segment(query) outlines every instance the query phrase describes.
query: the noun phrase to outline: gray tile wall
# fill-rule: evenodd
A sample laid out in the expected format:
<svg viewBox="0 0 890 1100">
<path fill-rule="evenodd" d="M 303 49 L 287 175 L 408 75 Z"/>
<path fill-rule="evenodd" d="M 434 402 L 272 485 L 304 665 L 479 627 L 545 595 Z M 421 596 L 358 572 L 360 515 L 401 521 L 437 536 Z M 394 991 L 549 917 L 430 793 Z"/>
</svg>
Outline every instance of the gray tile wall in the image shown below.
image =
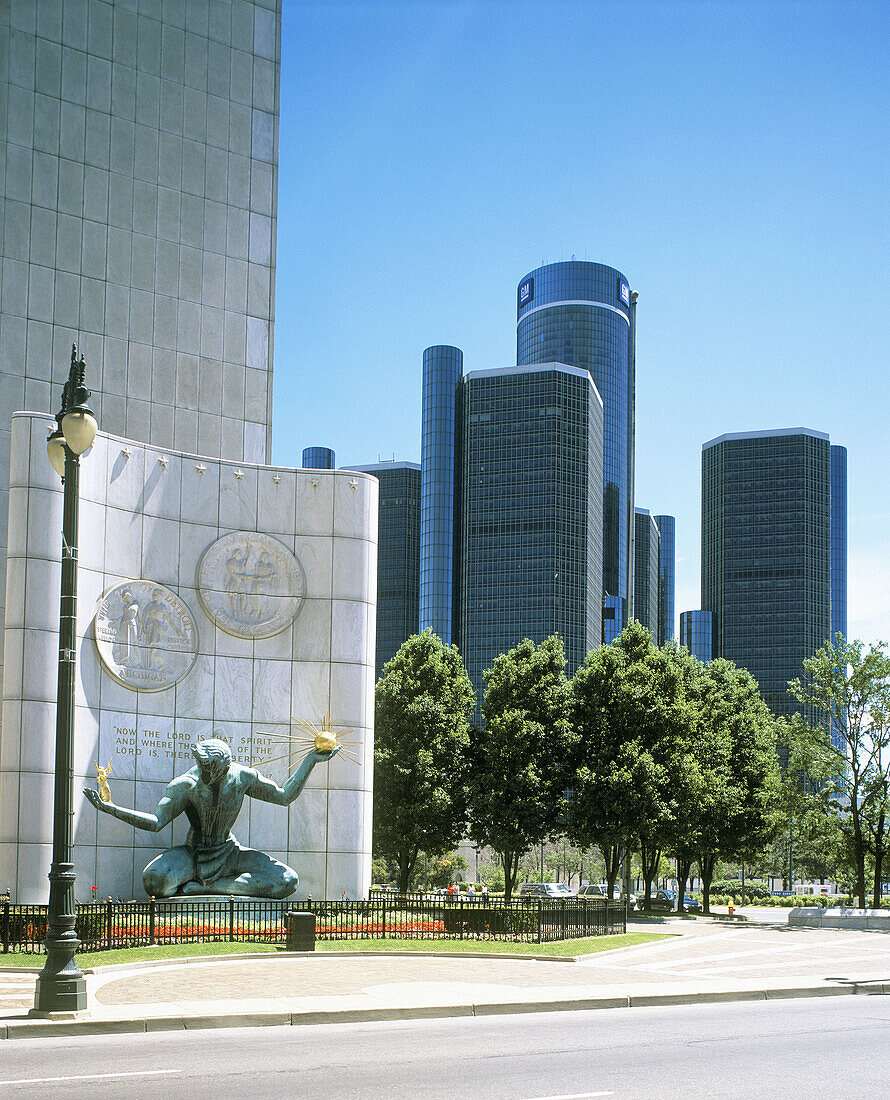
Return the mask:
<svg viewBox="0 0 890 1100">
<path fill-rule="evenodd" d="M 4 596 L 11 412 L 22 409 L 55 411 L 74 342 L 84 354 L 102 430 L 182 451 L 238 461 L 268 462 L 270 446 L 281 0 L 9 0 L 0 1 L 0 457 L 0 600 Z"/>
</svg>

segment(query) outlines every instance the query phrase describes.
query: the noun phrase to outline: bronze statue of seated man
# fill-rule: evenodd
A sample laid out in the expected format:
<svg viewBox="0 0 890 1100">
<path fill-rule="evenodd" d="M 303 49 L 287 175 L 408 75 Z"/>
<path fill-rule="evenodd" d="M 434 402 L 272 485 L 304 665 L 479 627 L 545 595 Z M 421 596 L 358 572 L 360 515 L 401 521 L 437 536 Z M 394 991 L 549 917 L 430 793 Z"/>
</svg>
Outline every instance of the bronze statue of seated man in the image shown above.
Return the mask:
<svg viewBox="0 0 890 1100">
<path fill-rule="evenodd" d="M 297 799 L 316 763 L 330 760 L 339 750 L 339 745 L 326 752 L 316 750 L 310 753 L 283 787 L 249 767 L 233 761 L 230 747 L 223 741 L 212 737 L 193 746 L 196 766 L 171 781 L 154 814 L 124 808 L 102 800 L 97 790 L 86 789 L 84 793 L 96 808 L 133 826 L 156 833 L 184 812 L 191 825 L 186 843 L 160 854 L 146 866 L 142 874 L 146 893 L 155 897 L 202 894 L 241 895 L 277 899 L 289 897 L 298 887 L 298 875 L 293 869 L 262 852 L 241 846 L 231 832 L 246 796 L 285 806 Z"/>
</svg>

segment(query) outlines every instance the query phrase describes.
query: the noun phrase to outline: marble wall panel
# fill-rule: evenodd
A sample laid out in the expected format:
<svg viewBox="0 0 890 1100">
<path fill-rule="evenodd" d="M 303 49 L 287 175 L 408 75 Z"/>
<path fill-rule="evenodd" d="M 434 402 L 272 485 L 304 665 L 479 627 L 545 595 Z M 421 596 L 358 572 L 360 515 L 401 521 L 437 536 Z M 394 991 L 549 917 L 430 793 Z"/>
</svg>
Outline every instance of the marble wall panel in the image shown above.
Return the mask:
<svg viewBox="0 0 890 1100">
<path fill-rule="evenodd" d="M 257 529 L 281 537 L 292 538 L 294 533 L 296 498 L 296 476 L 293 471 L 264 469 L 259 471 L 258 488 Z"/>
<path fill-rule="evenodd" d="M 229 741 L 236 757 L 282 784 L 308 751 L 311 735 L 291 725 L 291 716 L 319 725 L 329 711 L 346 744 L 334 761 L 316 766 L 301 796 L 288 808 L 248 798 L 234 830 L 240 840 L 275 855 L 301 874 L 300 895 L 335 896 L 368 878 L 371 808 L 365 789 L 371 781 L 373 657 L 368 638 L 376 593 L 371 578 L 374 549 L 367 519 L 377 484 L 343 471 L 283 471 L 215 462 L 100 435 L 88 457 L 90 476 L 82 478 L 82 545 L 91 559 L 81 563 L 75 753 L 75 844 L 83 897 L 95 882 L 102 896 L 141 896 L 141 868 L 166 844 L 183 843 L 189 826 L 183 818 L 157 836 L 96 812 L 78 793 L 84 785 L 96 786 L 96 763 L 111 764 L 111 793 L 117 804 L 152 811 L 170 779 L 192 767 L 191 744 L 213 734 Z M 0 752 L 0 839 L 19 842 L 0 856 L 0 875 L 8 868 L 19 900 L 45 900 L 48 862 L 37 877 L 21 864 L 26 855 L 51 840 L 50 822 L 37 815 L 24 834 L 18 811 L 21 782 L 37 787 L 27 795 L 50 808 L 53 800 L 35 789 L 52 783 L 58 614 L 47 609 L 57 595 L 39 608 L 20 598 L 6 631 L 5 717 Z M 305 572 L 308 592 L 294 623 L 270 639 L 234 637 L 206 617 L 195 586 L 197 564 L 206 548 L 230 530 L 267 531 L 294 550 Z M 101 666 L 92 621 L 103 595 L 117 583 L 141 578 L 167 585 L 189 606 L 198 628 L 196 664 L 180 682 L 160 692 L 137 692 L 113 679 Z M 46 517 L 61 526 L 59 486 L 27 485 L 30 473 L 22 468 L 20 498 L 11 510 L 11 542 L 19 541 L 22 565 L 13 567 L 13 583 L 58 593 L 58 531 L 46 537 Z M 28 460 L 45 462 L 43 417 L 25 416 L 18 429 L 41 443 Z"/>
<path fill-rule="evenodd" d="M 307 599 L 303 601 L 294 624 L 294 659 L 300 661 L 329 661 L 332 657 L 331 639 L 332 635 L 332 601 L 327 599 Z"/>
<path fill-rule="evenodd" d="M 298 534 L 330 536 L 333 532 L 333 498 L 335 478 L 332 471 L 318 471 L 312 470 L 298 476 L 296 491 L 296 530 Z"/>
<path fill-rule="evenodd" d="M 4 725 L 19 731 L 19 737 L 11 735 L 6 738 L 0 738 L 0 775 L 7 772 L 18 772 L 20 765 L 21 722 L 22 702 L 16 699 L 7 699 L 2 705 L 0 716 Z"/>
</svg>

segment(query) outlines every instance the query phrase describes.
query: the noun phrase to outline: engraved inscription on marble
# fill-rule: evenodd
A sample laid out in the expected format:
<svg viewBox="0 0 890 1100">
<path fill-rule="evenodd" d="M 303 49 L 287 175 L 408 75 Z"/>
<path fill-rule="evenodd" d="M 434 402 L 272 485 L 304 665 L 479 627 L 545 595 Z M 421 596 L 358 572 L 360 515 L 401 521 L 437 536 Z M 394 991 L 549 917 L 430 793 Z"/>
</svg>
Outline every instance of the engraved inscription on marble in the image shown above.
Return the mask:
<svg viewBox="0 0 890 1100">
<path fill-rule="evenodd" d="M 104 596 L 95 618 L 95 638 L 102 663 L 113 678 L 134 690 L 157 691 L 169 688 L 189 672 L 197 656 L 197 629 L 195 621 L 186 604 L 171 590 L 155 582 L 144 580 L 136 580 L 117 585 Z"/>
<path fill-rule="evenodd" d="M 305 578 L 298 560 L 282 543 L 268 535 L 257 533 L 233 533 L 221 537 L 204 552 L 197 569 L 197 589 L 208 615 L 227 633 L 243 638 L 265 638 L 279 633 L 291 623 L 301 606 L 305 592 Z"/>
</svg>

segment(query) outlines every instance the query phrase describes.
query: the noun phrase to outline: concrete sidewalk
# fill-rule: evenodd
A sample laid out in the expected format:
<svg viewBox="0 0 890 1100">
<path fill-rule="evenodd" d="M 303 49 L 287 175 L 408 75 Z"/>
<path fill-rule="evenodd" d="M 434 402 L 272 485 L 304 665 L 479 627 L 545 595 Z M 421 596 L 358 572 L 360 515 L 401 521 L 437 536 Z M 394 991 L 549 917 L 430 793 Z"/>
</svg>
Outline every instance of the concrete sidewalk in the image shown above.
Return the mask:
<svg viewBox="0 0 890 1100">
<path fill-rule="evenodd" d="M 36 974 L 0 970 L 0 1038 L 122 1032 L 395 1019 L 776 998 L 890 992 L 890 934 L 664 918 L 660 921 L 634 921 L 631 927 L 672 933 L 669 939 L 578 958 L 421 954 L 369 954 L 317 953 L 229 956 L 103 967 L 88 975 L 89 1011 L 75 1019 L 28 1019 Z"/>
</svg>

